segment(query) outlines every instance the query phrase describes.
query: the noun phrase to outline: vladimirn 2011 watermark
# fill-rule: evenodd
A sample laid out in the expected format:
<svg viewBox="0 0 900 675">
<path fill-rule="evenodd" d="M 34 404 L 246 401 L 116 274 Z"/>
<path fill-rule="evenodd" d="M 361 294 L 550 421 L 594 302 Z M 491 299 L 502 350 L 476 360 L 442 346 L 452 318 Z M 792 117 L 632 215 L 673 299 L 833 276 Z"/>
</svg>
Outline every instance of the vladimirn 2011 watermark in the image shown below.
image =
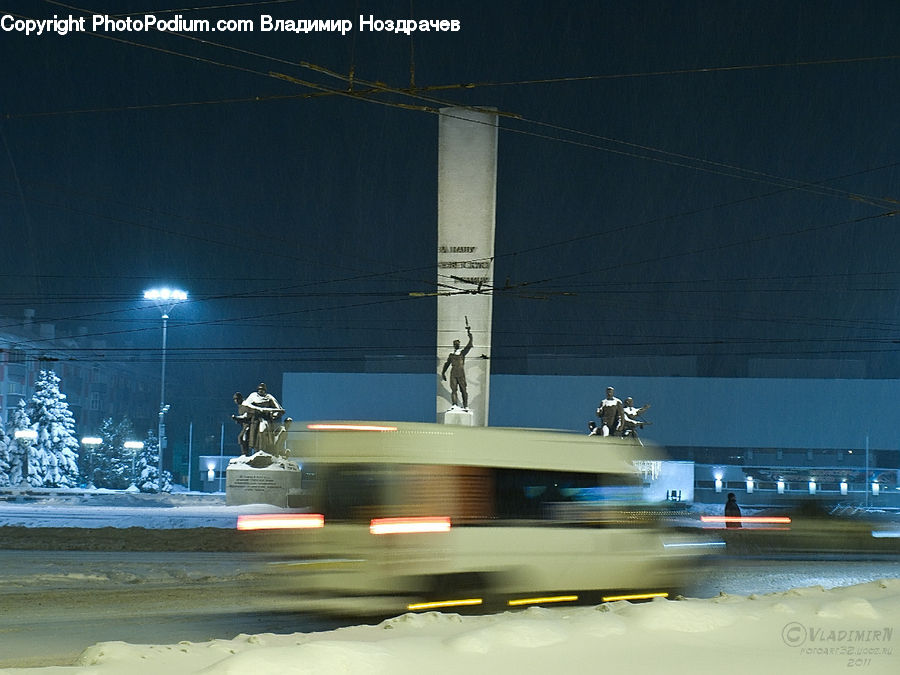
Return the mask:
<svg viewBox="0 0 900 675">
<path fill-rule="evenodd" d="M 846 658 L 846 668 L 865 667 L 884 662 L 885 658 L 893 656 L 893 637 L 894 631 L 892 627 L 861 628 L 849 627 L 825 627 L 797 622 L 790 622 L 783 627 L 781 634 L 783 643 L 801 655 Z"/>
</svg>

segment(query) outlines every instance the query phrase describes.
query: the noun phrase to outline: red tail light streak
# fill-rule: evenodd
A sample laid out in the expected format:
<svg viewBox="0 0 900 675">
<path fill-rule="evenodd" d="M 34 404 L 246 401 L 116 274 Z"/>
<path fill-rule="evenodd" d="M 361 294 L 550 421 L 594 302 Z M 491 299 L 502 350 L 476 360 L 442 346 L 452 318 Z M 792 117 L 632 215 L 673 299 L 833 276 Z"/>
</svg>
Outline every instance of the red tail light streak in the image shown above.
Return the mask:
<svg viewBox="0 0 900 675">
<path fill-rule="evenodd" d="M 320 514 L 250 514 L 237 516 L 237 530 L 263 530 L 286 529 L 312 529 L 324 527 L 324 516 Z"/>
<path fill-rule="evenodd" d="M 450 517 L 408 517 L 406 518 L 381 518 L 370 520 L 370 533 L 378 535 L 391 534 L 422 533 L 432 533 L 449 532 L 451 528 Z"/>
<path fill-rule="evenodd" d="M 701 522 L 708 524 L 723 524 L 727 525 L 733 523 L 741 525 L 760 525 L 765 527 L 759 529 L 790 529 L 791 518 L 786 516 L 706 516 L 701 516 Z M 787 526 L 785 527 L 769 527 L 771 526 Z"/>
</svg>

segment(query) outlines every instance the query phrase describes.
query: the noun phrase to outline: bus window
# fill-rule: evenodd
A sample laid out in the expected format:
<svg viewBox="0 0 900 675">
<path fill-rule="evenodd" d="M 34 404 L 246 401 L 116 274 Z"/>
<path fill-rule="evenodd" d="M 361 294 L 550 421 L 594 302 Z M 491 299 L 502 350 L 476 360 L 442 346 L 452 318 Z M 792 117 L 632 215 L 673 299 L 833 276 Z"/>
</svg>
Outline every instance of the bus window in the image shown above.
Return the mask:
<svg viewBox="0 0 900 675">
<path fill-rule="evenodd" d="M 498 518 L 511 519 L 534 519 L 557 520 L 565 513 L 581 513 L 588 504 L 597 507 L 619 506 L 638 502 L 641 497 L 640 476 L 628 474 L 600 474 L 573 472 L 512 469 L 495 469 L 496 479 L 496 509 Z"/>
<path fill-rule="evenodd" d="M 322 513 L 327 521 L 363 521 L 380 515 L 379 508 L 385 501 L 386 484 L 390 478 L 390 474 L 380 467 L 369 465 L 347 464 L 304 466 L 301 487 L 309 508 L 314 512 Z"/>
<path fill-rule="evenodd" d="M 478 521 L 494 518 L 494 490 L 492 470 L 478 467 L 438 465 L 390 464 L 304 464 L 301 487 L 305 498 L 304 506 L 325 516 L 327 521 L 339 520 L 361 522 L 380 517 L 438 516 L 451 517 L 455 522 Z"/>
</svg>

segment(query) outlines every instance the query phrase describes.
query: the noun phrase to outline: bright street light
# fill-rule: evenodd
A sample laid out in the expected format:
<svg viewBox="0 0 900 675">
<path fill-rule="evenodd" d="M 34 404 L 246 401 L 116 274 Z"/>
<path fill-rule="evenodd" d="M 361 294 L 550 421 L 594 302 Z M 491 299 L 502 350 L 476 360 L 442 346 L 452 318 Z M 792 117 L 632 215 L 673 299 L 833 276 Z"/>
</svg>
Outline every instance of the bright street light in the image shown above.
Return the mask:
<svg viewBox="0 0 900 675">
<path fill-rule="evenodd" d="M 158 429 L 158 473 L 157 484 L 158 492 L 162 492 L 163 480 L 163 453 L 166 446 L 165 427 L 165 415 L 169 408 L 165 401 L 166 348 L 168 314 L 178 302 L 186 301 L 188 296 L 186 291 L 164 287 L 145 290 L 144 298 L 154 302 L 161 312 L 162 324 L 161 388 Z"/>
<path fill-rule="evenodd" d="M 144 298 L 152 301 L 165 303 L 171 301 L 173 305 L 178 302 L 187 300 L 187 292 L 177 289 L 162 288 L 160 289 L 151 289 L 144 292 Z"/>
</svg>

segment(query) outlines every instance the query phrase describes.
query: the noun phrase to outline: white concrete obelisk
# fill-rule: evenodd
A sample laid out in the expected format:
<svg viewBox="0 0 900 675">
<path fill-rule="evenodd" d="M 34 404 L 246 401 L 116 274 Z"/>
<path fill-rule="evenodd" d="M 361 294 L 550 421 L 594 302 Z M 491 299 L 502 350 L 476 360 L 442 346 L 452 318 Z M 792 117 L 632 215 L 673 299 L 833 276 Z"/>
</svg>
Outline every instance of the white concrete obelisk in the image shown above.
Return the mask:
<svg viewBox="0 0 900 675">
<path fill-rule="evenodd" d="M 439 119 L 437 280 L 437 349 L 439 374 L 453 349 L 453 340 L 459 340 L 463 348 L 467 343 L 466 323 L 471 326 L 473 345 L 466 357 L 464 366 L 468 399 L 468 411 L 463 410 L 462 393 L 457 391 L 457 408 L 451 408 L 450 369 L 446 372 L 447 382 L 438 378 L 437 399 L 437 422 L 485 427 L 488 423 L 496 189 L 498 129 L 497 114 L 491 109 L 453 108 L 441 109 Z"/>
</svg>

